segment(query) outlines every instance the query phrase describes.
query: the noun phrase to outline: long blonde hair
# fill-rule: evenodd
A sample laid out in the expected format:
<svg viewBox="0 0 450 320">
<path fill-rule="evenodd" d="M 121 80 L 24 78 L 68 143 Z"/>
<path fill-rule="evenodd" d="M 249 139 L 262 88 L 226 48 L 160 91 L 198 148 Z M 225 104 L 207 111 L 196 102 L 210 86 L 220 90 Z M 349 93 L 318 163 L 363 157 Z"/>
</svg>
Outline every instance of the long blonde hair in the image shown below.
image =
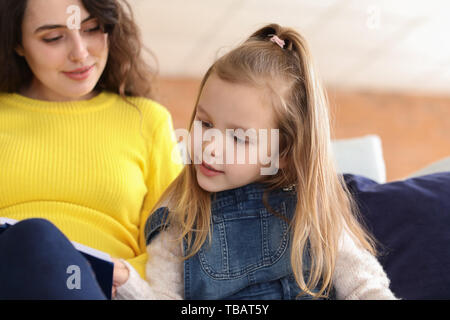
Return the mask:
<svg viewBox="0 0 450 320">
<path fill-rule="evenodd" d="M 271 188 L 278 188 L 295 184 L 297 200 L 296 212 L 290 225 L 292 242 L 291 261 L 292 269 L 297 283 L 304 293 L 317 297 L 327 297 L 332 286 L 332 277 L 335 267 L 339 241 L 345 229 L 361 247 L 376 255 L 374 240 L 363 226 L 352 198 L 341 177 L 337 173 L 331 151 L 331 140 L 327 97 L 315 72 L 310 51 L 304 38 L 295 30 L 274 24 L 270 24 L 255 32 L 242 44 L 219 59 L 212 65 L 202 80 L 197 101 L 209 76 L 213 74 L 226 81 L 253 85 L 269 90 L 278 123 L 280 136 L 280 160 L 286 163 L 275 175 L 269 176 L 263 181 Z M 156 208 L 166 199 L 171 203 L 169 219 L 171 224 L 175 224 L 182 230 L 180 239 L 186 237 L 189 248 L 185 258 L 193 256 L 201 247 L 210 233 L 211 207 L 211 194 L 200 187 L 197 182 L 194 165 L 186 165 L 178 177 L 164 193 Z M 303 273 L 303 253 L 308 245 L 311 261 L 309 277 L 305 281 Z M 269 41 L 274 34 L 285 42 L 283 48 Z M 196 111 L 196 107 L 189 125 L 191 130 Z M 319 284 L 319 292 L 313 291 Z"/>
</svg>

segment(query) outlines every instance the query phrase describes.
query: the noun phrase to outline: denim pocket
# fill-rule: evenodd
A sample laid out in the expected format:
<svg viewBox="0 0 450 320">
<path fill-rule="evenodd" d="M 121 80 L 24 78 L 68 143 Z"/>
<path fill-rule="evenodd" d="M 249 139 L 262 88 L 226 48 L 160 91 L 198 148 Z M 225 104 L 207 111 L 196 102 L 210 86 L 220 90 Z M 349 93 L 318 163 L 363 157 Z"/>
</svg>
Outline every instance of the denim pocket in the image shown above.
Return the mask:
<svg viewBox="0 0 450 320">
<path fill-rule="evenodd" d="M 228 212 L 218 215 L 213 215 L 212 222 L 211 244 L 207 241 L 200 250 L 198 255 L 202 268 L 207 275 L 215 279 L 235 279 L 246 276 L 252 281 L 251 274 L 258 269 L 273 265 L 281 258 L 289 244 L 288 224 L 286 218 L 286 204 L 282 202 L 277 206 L 273 208 L 281 216 L 275 216 L 265 208 L 251 209 L 239 212 Z"/>
</svg>

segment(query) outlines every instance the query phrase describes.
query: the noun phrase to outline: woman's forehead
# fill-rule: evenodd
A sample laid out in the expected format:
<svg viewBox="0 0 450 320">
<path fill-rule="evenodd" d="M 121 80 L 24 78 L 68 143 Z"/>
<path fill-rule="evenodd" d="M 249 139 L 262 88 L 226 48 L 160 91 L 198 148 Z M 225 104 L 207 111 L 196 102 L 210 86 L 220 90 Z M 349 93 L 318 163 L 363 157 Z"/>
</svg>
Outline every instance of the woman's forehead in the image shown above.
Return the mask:
<svg viewBox="0 0 450 320">
<path fill-rule="evenodd" d="M 75 14 L 79 13 L 81 21 L 89 16 L 89 14 L 83 5 L 82 1 L 78 0 L 28 0 L 27 7 L 24 16 L 24 25 L 28 26 L 31 28 L 36 27 L 36 28 L 42 25 L 66 25 L 69 18 Z"/>
</svg>

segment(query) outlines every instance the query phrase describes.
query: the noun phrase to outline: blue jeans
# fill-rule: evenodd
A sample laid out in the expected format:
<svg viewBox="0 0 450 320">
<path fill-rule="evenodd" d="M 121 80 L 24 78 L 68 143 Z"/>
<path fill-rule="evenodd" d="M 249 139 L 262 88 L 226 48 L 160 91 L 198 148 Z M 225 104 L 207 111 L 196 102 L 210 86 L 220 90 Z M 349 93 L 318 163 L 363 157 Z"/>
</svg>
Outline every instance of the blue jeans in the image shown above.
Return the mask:
<svg viewBox="0 0 450 320">
<path fill-rule="evenodd" d="M 27 219 L 19 222 L 0 233 L 0 299 L 28 299 L 73 300 L 104 300 L 105 297 L 88 262 L 59 229 L 49 221 L 42 219 Z"/>
</svg>

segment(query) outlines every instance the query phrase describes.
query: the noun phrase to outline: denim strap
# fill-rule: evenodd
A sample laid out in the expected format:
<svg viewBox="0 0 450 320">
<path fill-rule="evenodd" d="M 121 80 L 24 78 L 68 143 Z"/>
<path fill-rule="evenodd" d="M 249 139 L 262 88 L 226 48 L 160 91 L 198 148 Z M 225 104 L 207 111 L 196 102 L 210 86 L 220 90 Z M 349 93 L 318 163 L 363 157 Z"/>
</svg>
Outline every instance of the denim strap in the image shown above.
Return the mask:
<svg viewBox="0 0 450 320">
<path fill-rule="evenodd" d="M 167 219 L 169 212 L 168 208 L 166 207 L 159 207 L 155 212 L 150 215 L 146 222 L 145 228 L 144 232 L 146 241 L 146 245 L 150 245 L 149 244 L 152 240 L 167 224 Z"/>
</svg>

